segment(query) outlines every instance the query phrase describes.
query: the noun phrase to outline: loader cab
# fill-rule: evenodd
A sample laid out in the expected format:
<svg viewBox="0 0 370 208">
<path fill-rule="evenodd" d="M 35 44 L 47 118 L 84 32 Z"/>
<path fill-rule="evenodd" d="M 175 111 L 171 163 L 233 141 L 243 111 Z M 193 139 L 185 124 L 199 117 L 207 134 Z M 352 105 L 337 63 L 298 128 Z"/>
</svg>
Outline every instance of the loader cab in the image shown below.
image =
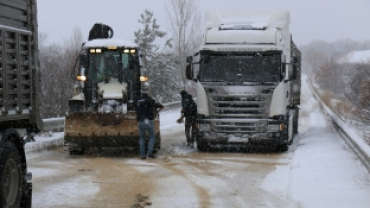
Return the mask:
<svg viewBox="0 0 370 208">
<path fill-rule="evenodd" d="M 112 82 L 127 83 L 130 79 L 130 74 L 134 74 L 129 71 L 135 71 L 139 70 L 139 60 L 137 60 L 141 58 L 137 55 L 136 49 L 124 49 L 106 50 L 102 48 L 97 48 L 88 50 L 87 55 L 88 66 L 87 80 L 91 82 L 98 82 L 96 83 L 105 82 L 105 83 Z"/>
<path fill-rule="evenodd" d="M 80 62 L 79 73 L 76 80 L 80 81 L 81 91 L 83 95 L 82 99 L 84 108 L 88 110 L 96 110 L 99 105 L 99 102 L 103 102 L 102 99 L 108 99 L 123 100 L 127 100 L 131 101 L 136 99 L 140 94 L 141 85 L 140 81 L 141 71 L 141 59 L 139 49 L 137 45 L 128 41 L 118 40 L 119 39 L 111 40 L 98 39 L 87 42 L 83 45 L 82 52 L 80 56 Z"/>
</svg>

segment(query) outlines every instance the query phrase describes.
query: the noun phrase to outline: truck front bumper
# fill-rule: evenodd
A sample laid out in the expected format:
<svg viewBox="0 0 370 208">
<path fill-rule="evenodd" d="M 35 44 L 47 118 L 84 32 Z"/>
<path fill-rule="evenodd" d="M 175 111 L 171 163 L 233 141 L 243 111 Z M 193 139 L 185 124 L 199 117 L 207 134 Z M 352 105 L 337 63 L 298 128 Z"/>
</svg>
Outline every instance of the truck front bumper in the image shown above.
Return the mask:
<svg viewBox="0 0 370 208">
<path fill-rule="evenodd" d="M 253 145 L 254 144 L 273 144 L 277 145 L 286 143 L 286 139 L 282 138 L 282 136 L 276 137 L 269 137 L 267 133 L 242 134 L 229 134 L 225 133 L 205 132 L 198 132 L 198 141 L 204 142 L 205 143 L 209 145 L 233 144 Z"/>
<path fill-rule="evenodd" d="M 280 121 L 269 119 L 262 120 L 258 119 L 245 121 L 247 120 L 212 120 L 210 119 L 208 120 L 199 121 L 199 130 L 197 135 L 197 139 L 198 143 L 209 146 L 215 145 L 219 146 L 234 145 L 244 146 L 261 145 L 279 145 L 287 143 L 287 136 L 284 130 L 286 126 L 283 121 Z M 221 129 L 221 130 L 227 130 L 222 132 L 216 132 Z"/>
</svg>

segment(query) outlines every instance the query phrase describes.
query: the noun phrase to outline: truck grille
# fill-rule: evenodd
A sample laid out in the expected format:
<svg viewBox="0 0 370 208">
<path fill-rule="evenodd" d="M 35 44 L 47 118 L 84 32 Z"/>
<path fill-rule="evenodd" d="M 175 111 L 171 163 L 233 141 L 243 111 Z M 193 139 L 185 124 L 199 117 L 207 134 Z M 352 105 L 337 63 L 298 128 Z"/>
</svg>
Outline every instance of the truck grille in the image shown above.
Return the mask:
<svg viewBox="0 0 370 208">
<path fill-rule="evenodd" d="M 268 111 L 271 98 L 271 95 L 256 96 L 250 95 L 246 96 L 246 95 L 241 96 L 223 95 L 215 95 L 209 97 L 209 105 L 210 113 L 213 118 L 251 118 L 260 119 L 268 117 Z"/>
<path fill-rule="evenodd" d="M 254 86 L 252 87 L 237 87 L 233 88 L 229 86 L 226 90 L 221 87 L 219 88 L 213 88 L 212 93 L 207 93 L 210 114 L 210 118 L 215 120 L 211 121 L 211 128 L 213 132 L 234 133 L 242 133 L 265 132 L 267 129 L 267 122 L 272 95 L 273 90 L 266 90 L 270 93 L 261 93 L 268 88 L 271 89 L 271 86 L 265 87 Z"/>
<path fill-rule="evenodd" d="M 228 133 L 226 132 L 233 133 L 238 133 L 236 132 L 243 133 L 262 132 L 266 131 L 267 122 L 264 120 L 242 120 L 244 121 L 239 121 L 235 122 L 231 121 L 227 122 L 211 122 L 212 130 L 216 132 L 223 132 Z"/>
</svg>

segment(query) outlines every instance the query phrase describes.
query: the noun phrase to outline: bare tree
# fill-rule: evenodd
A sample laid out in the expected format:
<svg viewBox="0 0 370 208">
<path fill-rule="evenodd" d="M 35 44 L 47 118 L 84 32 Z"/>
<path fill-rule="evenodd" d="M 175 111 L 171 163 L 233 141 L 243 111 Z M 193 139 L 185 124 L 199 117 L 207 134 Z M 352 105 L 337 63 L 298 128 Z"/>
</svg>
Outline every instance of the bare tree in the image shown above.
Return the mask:
<svg viewBox="0 0 370 208">
<path fill-rule="evenodd" d="M 64 50 L 66 55 L 66 57 L 68 60 L 68 66 L 65 66 L 70 69 L 71 74 L 71 78 L 74 79 L 77 73 L 78 59 L 79 55 L 81 51 L 83 40 L 82 32 L 80 28 L 76 27 L 73 31 L 71 35 L 68 39 L 64 41 L 64 46 L 65 46 Z"/>
<path fill-rule="evenodd" d="M 359 102 L 357 106 L 357 114 L 364 122 L 369 123 L 370 119 L 370 103 L 369 99 L 370 95 L 370 80 L 369 78 L 365 78 L 365 79 L 362 83 L 361 88 L 360 86 L 361 93 L 360 93 L 358 98 L 359 100 Z M 368 66 L 369 68 L 369 65 Z"/>
<path fill-rule="evenodd" d="M 201 37 L 203 32 L 203 28 L 201 26 L 201 18 L 199 4 L 198 0 L 168 0 L 166 7 L 167 21 L 168 19 L 169 29 L 172 34 L 174 43 L 174 52 L 178 57 L 180 65 L 181 77 L 184 86 L 182 87 L 186 88 L 185 67 L 185 57 L 188 55 L 192 55 L 198 48 L 201 42 Z"/>
<path fill-rule="evenodd" d="M 71 71 L 73 71 L 75 67 L 77 58 L 81 49 L 82 41 L 82 36 L 79 29 L 75 29 L 69 39 L 65 40 L 63 45 L 56 44 L 46 45 L 45 43 L 46 35 L 43 35 L 44 43 L 39 45 L 39 58 L 40 62 L 41 86 L 42 90 L 39 97 L 41 101 L 40 104 L 40 112 L 42 118 L 47 118 L 64 116 L 65 113 L 68 107 L 68 101 L 72 96 L 73 90 L 73 86 L 75 83 L 75 77 L 71 78 Z"/>
</svg>

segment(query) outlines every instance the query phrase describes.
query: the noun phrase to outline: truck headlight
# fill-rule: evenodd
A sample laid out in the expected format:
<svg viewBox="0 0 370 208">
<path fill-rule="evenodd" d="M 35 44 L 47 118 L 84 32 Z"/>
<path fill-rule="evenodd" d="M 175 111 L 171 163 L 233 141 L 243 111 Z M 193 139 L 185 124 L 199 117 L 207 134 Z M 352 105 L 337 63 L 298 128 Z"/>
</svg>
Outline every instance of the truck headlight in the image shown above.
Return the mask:
<svg viewBox="0 0 370 208">
<path fill-rule="evenodd" d="M 267 127 L 267 131 L 271 132 L 275 132 L 282 131 L 285 129 L 285 125 L 283 124 L 276 124 L 272 125 L 268 125 Z"/>
<path fill-rule="evenodd" d="M 272 132 L 276 132 L 280 130 L 280 126 L 278 125 L 268 125 L 267 127 L 267 131 Z"/>
<path fill-rule="evenodd" d="M 210 131 L 211 130 L 210 125 L 211 124 L 199 124 L 199 131 Z"/>
</svg>

